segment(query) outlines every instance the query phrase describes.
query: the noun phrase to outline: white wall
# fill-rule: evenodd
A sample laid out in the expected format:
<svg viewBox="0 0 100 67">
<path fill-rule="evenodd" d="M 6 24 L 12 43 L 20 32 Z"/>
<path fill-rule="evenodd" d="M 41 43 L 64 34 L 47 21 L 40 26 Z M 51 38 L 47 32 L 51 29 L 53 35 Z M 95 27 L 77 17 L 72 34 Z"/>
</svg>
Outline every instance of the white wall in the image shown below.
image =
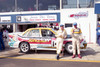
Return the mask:
<svg viewBox="0 0 100 67">
<path fill-rule="evenodd" d="M 85 38 L 88 43 L 93 42 L 91 43 L 96 43 L 96 28 L 97 20 L 97 16 L 98 15 L 94 14 L 94 8 L 80 8 L 78 9 L 62 9 L 61 12 L 61 24 L 70 23 L 77 22 L 78 23 L 78 27 L 80 27 L 82 31 L 82 35 L 86 37 Z M 87 15 L 85 16 L 79 16 L 77 17 L 78 16 L 74 17 L 76 16 L 70 17 L 70 15 Z"/>
</svg>

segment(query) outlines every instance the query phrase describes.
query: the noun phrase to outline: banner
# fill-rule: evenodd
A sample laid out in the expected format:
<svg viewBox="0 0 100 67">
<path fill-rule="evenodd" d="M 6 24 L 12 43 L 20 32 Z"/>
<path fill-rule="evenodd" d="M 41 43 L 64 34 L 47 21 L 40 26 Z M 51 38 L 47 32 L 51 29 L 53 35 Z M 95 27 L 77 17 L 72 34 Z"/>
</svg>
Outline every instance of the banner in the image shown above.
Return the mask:
<svg viewBox="0 0 100 67">
<path fill-rule="evenodd" d="M 16 22 L 46 22 L 55 21 L 56 23 L 57 19 L 57 15 L 56 14 L 52 14 L 50 15 L 33 15 L 21 16 L 16 16 Z"/>
</svg>

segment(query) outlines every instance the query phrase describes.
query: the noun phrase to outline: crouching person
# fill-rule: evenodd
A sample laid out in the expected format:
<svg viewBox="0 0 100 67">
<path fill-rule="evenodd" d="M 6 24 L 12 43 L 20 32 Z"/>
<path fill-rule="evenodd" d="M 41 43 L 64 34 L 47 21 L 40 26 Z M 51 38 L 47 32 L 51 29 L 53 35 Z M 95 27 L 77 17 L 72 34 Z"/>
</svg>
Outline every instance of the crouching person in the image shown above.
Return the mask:
<svg viewBox="0 0 100 67">
<path fill-rule="evenodd" d="M 56 37 L 57 37 L 56 41 L 57 45 L 56 47 L 57 51 L 56 49 L 57 55 L 56 59 L 59 60 L 59 55 L 61 54 L 63 47 L 63 42 L 64 40 L 67 36 L 66 30 L 64 29 L 64 25 L 60 25 L 60 28 L 57 32 Z"/>
</svg>

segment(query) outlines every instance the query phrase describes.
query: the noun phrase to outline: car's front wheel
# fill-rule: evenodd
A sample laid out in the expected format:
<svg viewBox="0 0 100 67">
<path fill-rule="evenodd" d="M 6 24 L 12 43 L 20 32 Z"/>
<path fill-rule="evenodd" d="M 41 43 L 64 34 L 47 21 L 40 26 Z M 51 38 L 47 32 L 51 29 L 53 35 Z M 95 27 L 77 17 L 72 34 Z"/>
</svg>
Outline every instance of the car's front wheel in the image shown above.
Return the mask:
<svg viewBox="0 0 100 67">
<path fill-rule="evenodd" d="M 22 42 L 20 45 L 20 51 L 24 53 L 25 53 L 29 52 L 30 48 L 29 44 L 26 42 Z"/>
<path fill-rule="evenodd" d="M 66 51 L 70 54 L 74 53 L 73 52 L 73 48 L 72 43 L 66 43 L 65 48 Z"/>
</svg>

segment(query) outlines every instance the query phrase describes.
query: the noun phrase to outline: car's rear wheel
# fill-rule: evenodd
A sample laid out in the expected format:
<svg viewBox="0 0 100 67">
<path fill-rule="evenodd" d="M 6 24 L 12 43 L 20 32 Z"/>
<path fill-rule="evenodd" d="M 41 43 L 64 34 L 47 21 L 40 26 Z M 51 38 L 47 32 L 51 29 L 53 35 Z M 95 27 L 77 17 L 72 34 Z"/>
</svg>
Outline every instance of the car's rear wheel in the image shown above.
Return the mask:
<svg viewBox="0 0 100 67">
<path fill-rule="evenodd" d="M 24 53 L 25 53 L 29 52 L 30 48 L 29 44 L 26 42 L 22 42 L 20 45 L 20 51 Z"/>
<path fill-rule="evenodd" d="M 65 45 L 65 49 L 69 54 L 73 54 L 73 48 L 72 43 L 68 43 Z"/>
</svg>

